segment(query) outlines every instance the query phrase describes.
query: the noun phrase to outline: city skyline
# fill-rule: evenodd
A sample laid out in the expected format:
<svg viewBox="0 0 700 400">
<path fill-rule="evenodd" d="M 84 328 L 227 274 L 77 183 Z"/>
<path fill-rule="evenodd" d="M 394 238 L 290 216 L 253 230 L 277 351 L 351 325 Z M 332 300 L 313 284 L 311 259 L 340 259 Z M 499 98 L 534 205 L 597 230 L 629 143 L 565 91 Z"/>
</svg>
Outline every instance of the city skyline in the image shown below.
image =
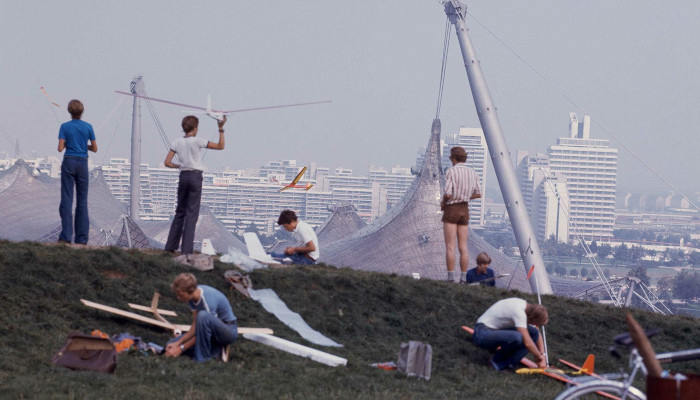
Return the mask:
<svg viewBox="0 0 700 400">
<path fill-rule="evenodd" d="M 143 75 L 149 95 L 190 104 L 204 103 L 209 92 L 216 107 L 239 108 L 329 99 L 334 103 L 284 110 L 236 115 L 227 125 L 227 150 L 204 158 L 211 167 L 237 169 L 275 159 L 315 160 L 360 171 L 372 164 L 412 166 L 416 148 L 424 146 L 436 105 L 445 16 L 438 2 L 359 2 L 324 7 L 310 0 L 268 3 L 276 13 L 267 13 L 254 3 L 209 2 L 206 7 L 193 3 L 147 2 L 93 3 L 76 1 L 72 7 L 40 2 L 3 2 L 0 6 L 0 67 L 10 79 L 3 80 L 0 93 L 2 135 L 0 149 L 13 154 L 12 140 L 19 140 L 24 150 L 30 142 L 44 155 L 54 151 L 58 124 L 68 119 L 64 107 L 69 98 L 80 98 L 86 103 L 86 120 L 98 128 L 99 158 L 128 157 L 131 105 L 113 90 L 126 90 L 134 75 Z M 469 1 L 469 25 L 513 155 L 519 148 L 541 153 L 565 132 L 568 112 L 591 115 L 593 134 L 620 149 L 619 190 L 664 192 L 672 189 L 633 156 L 632 152 L 684 193 L 698 191 L 694 171 L 700 170 L 698 157 L 700 120 L 689 117 L 700 100 L 700 82 L 694 74 L 700 59 L 700 49 L 693 45 L 700 37 L 694 18 L 700 11 L 699 3 L 670 3 L 660 10 L 654 2 L 554 1 L 533 3 Z M 463 127 L 479 127 L 453 35 L 441 114 L 443 132 L 452 133 Z M 146 108 L 142 106 L 145 162 L 158 165 L 167 153 Z M 156 105 L 165 132 L 172 139 L 180 135 L 181 108 Z M 205 118 L 200 134 L 213 139 L 216 123 Z M 61 108 L 54 107 L 39 89 L 41 85 Z"/>
</svg>

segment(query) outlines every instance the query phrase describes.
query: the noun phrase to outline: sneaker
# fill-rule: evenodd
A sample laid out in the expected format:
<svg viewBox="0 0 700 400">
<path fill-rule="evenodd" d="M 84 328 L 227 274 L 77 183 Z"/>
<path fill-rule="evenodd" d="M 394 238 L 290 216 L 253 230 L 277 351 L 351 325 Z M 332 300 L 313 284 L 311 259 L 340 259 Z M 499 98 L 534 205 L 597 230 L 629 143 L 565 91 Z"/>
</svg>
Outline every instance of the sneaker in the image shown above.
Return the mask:
<svg viewBox="0 0 700 400">
<path fill-rule="evenodd" d="M 461 280 L 460 279 L 459 284 L 466 285 L 467 285 L 467 282 L 465 280 Z"/>
<path fill-rule="evenodd" d="M 222 348 L 221 357 L 222 362 L 226 363 L 229 359 L 229 355 L 230 345 L 226 345 L 226 346 Z"/>
</svg>

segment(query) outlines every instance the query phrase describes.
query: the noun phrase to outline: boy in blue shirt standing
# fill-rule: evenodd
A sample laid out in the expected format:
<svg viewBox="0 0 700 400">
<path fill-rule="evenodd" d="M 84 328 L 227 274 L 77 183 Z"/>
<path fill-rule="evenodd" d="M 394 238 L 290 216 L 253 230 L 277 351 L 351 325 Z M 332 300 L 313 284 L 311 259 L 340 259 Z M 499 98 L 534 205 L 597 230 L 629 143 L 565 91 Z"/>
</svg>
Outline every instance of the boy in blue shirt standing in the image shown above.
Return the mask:
<svg viewBox="0 0 700 400">
<path fill-rule="evenodd" d="M 88 123 L 80 120 L 85 107 L 80 101 L 74 99 L 69 102 L 67 109 L 73 119 L 61 125 L 58 137 L 58 152 L 66 150 L 61 167 L 61 199 L 59 210 L 62 226 L 62 230 L 58 238 L 59 242 L 69 243 L 73 242 L 73 234 L 75 229 L 74 243 L 79 244 L 87 244 L 89 235 L 88 194 L 89 175 L 88 166 L 88 151 L 97 152 L 97 146 L 93 127 Z M 74 189 L 76 194 L 76 205 L 75 220 L 73 221 L 72 209 Z"/>
</svg>

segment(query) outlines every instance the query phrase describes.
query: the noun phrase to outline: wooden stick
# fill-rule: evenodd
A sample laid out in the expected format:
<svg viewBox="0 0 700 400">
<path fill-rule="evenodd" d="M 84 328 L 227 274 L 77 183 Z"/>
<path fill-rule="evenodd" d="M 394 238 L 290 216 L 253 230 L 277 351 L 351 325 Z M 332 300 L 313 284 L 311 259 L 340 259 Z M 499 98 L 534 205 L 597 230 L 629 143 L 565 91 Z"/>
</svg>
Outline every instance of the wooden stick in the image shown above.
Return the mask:
<svg viewBox="0 0 700 400">
<path fill-rule="evenodd" d="M 141 311 L 152 312 L 152 310 L 150 307 L 131 303 L 128 303 L 128 306 L 133 309 Z M 176 312 L 170 310 L 158 309 L 158 312 L 162 315 L 173 316 L 177 316 Z"/>
<path fill-rule="evenodd" d="M 171 329 L 175 330 L 174 326 L 168 321 L 159 314 L 158 311 L 157 307 L 160 295 L 158 292 L 155 292 L 151 303 L 151 311 L 156 318 L 158 320 L 162 322 L 166 323 L 171 326 Z"/>
<path fill-rule="evenodd" d="M 101 304 L 82 299 L 80 301 L 86 306 L 108 312 L 118 315 L 136 320 L 171 330 L 174 328 L 183 332 L 189 331 L 191 327 L 190 325 L 173 324 L 167 324 L 152 318 L 150 318 L 137 314 Z M 249 333 L 258 334 L 266 334 L 271 335 L 274 333 L 272 329 L 266 328 L 254 328 L 238 327 L 238 333 L 241 334 Z"/>
</svg>

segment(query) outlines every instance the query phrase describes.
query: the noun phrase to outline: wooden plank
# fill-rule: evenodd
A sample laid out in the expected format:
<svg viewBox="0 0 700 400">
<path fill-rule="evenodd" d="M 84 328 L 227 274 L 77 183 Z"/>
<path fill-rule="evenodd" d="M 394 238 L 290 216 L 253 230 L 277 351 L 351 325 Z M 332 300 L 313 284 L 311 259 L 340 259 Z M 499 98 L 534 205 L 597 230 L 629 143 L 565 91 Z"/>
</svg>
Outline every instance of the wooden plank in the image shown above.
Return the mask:
<svg viewBox="0 0 700 400">
<path fill-rule="evenodd" d="M 245 334 L 258 334 L 273 335 L 274 333 L 272 329 L 266 328 L 254 328 L 242 327 L 238 327 L 238 333 L 242 335 Z"/>
<path fill-rule="evenodd" d="M 136 310 L 148 312 L 152 312 L 151 308 L 147 306 L 140 305 L 131 303 L 127 303 L 129 307 Z M 158 309 L 158 312 L 162 315 L 173 316 L 177 316 L 176 312 L 170 310 Z"/>
<path fill-rule="evenodd" d="M 112 313 L 118 315 L 154 325 L 171 330 L 172 330 L 174 324 L 164 323 L 155 319 L 147 317 L 137 314 L 101 304 L 93 302 L 83 299 L 79 300 L 85 305 L 89 307 Z M 189 330 L 189 326 L 187 326 L 187 330 Z"/>
<path fill-rule="evenodd" d="M 344 366 L 348 363 L 346 359 L 305 346 L 283 339 L 273 336 L 265 334 L 243 334 L 244 338 L 261 343 L 295 355 L 311 359 L 311 360 L 331 366 Z"/>
<path fill-rule="evenodd" d="M 171 329 L 175 330 L 176 329 L 173 325 L 173 324 L 168 321 L 159 314 L 157 306 L 160 296 L 159 292 L 155 292 L 151 303 L 151 311 L 154 316 L 158 320 L 171 326 Z"/>
<path fill-rule="evenodd" d="M 86 306 L 108 312 L 125 317 L 157 326 L 170 330 L 174 329 L 183 332 L 187 332 L 191 327 L 190 325 L 178 324 L 167 324 L 152 318 L 147 317 L 127 311 L 108 306 L 82 299 L 80 301 Z M 238 327 L 238 334 L 245 334 L 249 333 L 254 334 L 264 334 L 271 335 L 274 333 L 272 329 L 266 328 L 256 328 Z"/>
</svg>

